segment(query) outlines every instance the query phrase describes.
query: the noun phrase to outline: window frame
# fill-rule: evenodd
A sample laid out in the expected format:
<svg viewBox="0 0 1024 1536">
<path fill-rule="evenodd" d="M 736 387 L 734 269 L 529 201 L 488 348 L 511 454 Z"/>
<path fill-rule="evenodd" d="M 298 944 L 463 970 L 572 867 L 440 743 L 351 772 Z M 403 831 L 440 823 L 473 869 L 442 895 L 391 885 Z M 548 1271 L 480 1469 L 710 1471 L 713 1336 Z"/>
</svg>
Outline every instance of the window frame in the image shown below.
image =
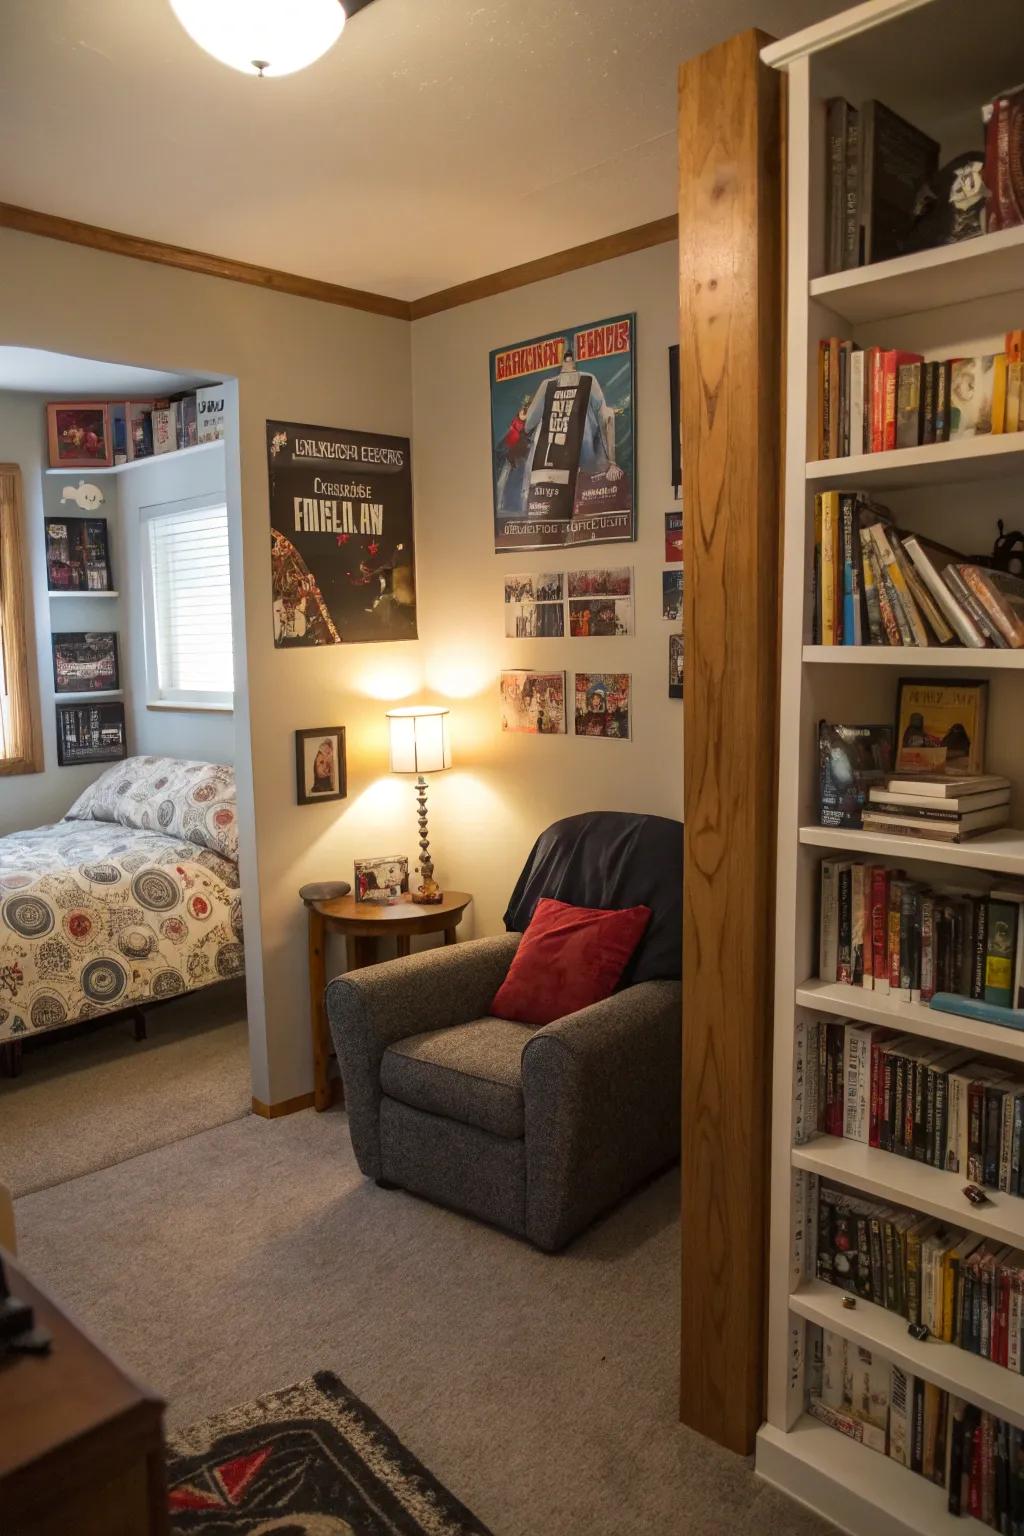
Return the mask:
<svg viewBox="0 0 1024 1536">
<path fill-rule="evenodd" d="M 152 561 L 151 526 L 161 518 L 184 514 L 223 509 L 227 522 L 229 517 L 225 494 L 212 492 L 139 508 L 139 539 L 143 608 L 144 647 L 147 709 L 234 713 L 234 691 L 161 689 L 159 675 L 159 652 L 157 640 L 156 605 Z"/>
<path fill-rule="evenodd" d="M 34 632 L 29 627 L 26 595 L 30 586 L 24 556 L 24 505 L 22 471 L 18 463 L 0 463 L 0 477 L 11 476 L 12 484 L 10 499 L 0 490 L 0 665 L 4 670 L 10 710 L 12 749 L 9 755 L 0 755 L 0 777 L 38 773 L 44 770 L 44 758 L 37 706 L 38 662 Z"/>
</svg>

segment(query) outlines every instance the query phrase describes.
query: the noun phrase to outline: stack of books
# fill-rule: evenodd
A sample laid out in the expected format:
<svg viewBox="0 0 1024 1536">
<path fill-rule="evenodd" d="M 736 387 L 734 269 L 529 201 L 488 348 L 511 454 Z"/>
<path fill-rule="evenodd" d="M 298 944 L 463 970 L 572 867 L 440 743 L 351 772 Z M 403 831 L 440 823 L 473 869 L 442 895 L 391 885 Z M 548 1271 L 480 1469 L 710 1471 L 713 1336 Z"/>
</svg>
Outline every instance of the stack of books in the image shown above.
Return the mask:
<svg viewBox="0 0 1024 1536">
<path fill-rule="evenodd" d="M 1024 330 L 1007 331 L 1002 353 L 927 361 L 919 353 L 875 346 L 863 349 L 850 340 L 834 337 L 819 341 L 818 378 L 818 457 L 833 459 L 1024 429 Z"/>
<path fill-rule="evenodd" d="M 1010 815 L 1010 781 L 994 775 L 975 775 L 962 778 L 949 778 L 938 775 L 916 775 L 905 777 L 889 777 L 884 785 L 868 787 L 866 806 L 862 813 L 863 829 L 885 834 L 932 839 L 958 844 L 984 833 L 1008 825 Z"/>
<path fill-rule="evenodd" d="M 1019 1536 L 1024 1527 L 1024 1431 L 916 1376 L 832 1331 L 812 1327 L 807 1331 L 810 1355 L 809 1412 L 823 1423 L 924 1477 L 947 1491 L 947 1509 L 953 1515 L 972 1515 L 995 1530 Z"/>
<path fill-rule="evenodd" d="M 990 1360 L 1019 1375 L 1024 1371 L 1024 1252 L 926 1215 L 821 1183 L 817 1216 L 817 1278 L 906 1318 L 911 1325 L 924 1325 L 933 1337 Z"/>
<path fill-rule="evenodd" d="M 903 870 L 841 858 L 823 859 L 820 871 L 819 973 L 821 980 L 857 986 L 901 1001 L 928 1003 L 938 994 L 954 994 L 1001 1009 L 1024 1008 L 1024 888 L 1008 883 L 984 893 L 955 886 L 930 886 L 907 878 Z"/>
<path fill-rule="evenodd" d="M 974 648 L 1021 648 L 1024 644 L 1024 581 L 1017 575 L 972 561 L 959 552 L 917 534 L 899 531 L 887 509 L 858 492 L 835 489 L 815 495 L 815 553 L 813 577 L 812 643 L 914 647 L 963 645 Z"/>
<path fill-rule="evenodd" d="M 1015 1196 L 1024 1195 L 1024 1075 L 1011 1065 L 974 1058 L 970 1051 L 872 1025 L 843 1020 L 817 1020 L 799 1024 L 796 1049 L 802 1067 L 796 1129 L 798 1145 L 820 1134 L 848 1139 L 925 1164 Z"/>
</svg>

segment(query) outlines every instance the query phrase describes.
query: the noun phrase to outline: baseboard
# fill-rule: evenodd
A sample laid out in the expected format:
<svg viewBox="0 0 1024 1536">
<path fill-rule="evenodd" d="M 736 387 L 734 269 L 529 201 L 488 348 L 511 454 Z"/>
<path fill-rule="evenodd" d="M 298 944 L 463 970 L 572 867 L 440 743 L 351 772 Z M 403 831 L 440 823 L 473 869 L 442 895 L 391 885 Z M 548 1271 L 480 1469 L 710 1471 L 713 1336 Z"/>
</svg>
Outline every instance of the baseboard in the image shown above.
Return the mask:
<svg viewBox="0 0 1024 1536">
<path fill-rule="evenodd" d="M 260 1117 L 271 1119 L 283 1117 L 314 1106 L 315 1096 L 313 1090 L 285 1100 L 269 1104 L 253 1096 L 251 1103 L 252 1112 Z M 331 1079 L 331 1104 L 340 1102 L 342 1098 L 340 1079 Z"/>
</svg>

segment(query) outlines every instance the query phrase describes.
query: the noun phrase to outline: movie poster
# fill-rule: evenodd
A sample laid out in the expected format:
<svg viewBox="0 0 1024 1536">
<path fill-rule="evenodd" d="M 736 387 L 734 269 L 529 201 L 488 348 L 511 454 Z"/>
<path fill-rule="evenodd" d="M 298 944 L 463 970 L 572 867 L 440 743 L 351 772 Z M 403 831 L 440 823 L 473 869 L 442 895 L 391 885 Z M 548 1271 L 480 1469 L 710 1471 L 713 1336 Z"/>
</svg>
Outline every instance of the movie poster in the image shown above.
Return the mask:
<svg viewBox="0 0 1024 1536">
<path fill-rule="evenodd" d="M 413 639 L 417 638 L 410 446 L 408 439 L 332 428 L 267 421 L 267 441 L 271 522 L 274 643 L 278 647 L 315 646 L 344 643 Z"/>
<path fill-rule="evenodd" d="M 490 356 L 492 463 L 496 550 L 543 549 L 588 543 L 630 541 L 636 538 L 634 405 L 635 315 L 625 315 L 494 350 Z"/>
</svg>

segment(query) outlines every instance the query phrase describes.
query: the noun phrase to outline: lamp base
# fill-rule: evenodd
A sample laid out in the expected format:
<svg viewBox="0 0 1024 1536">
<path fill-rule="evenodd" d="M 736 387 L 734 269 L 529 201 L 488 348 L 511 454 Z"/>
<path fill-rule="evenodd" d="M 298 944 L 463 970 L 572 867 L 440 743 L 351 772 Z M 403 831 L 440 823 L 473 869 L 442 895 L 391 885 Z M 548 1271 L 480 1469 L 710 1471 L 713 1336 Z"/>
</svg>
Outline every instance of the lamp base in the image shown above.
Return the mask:
<svg viewBox="0 0 1024 1536">
<path fill-rule="evenodd" d="M 444 894 L 431 876 L 424 876 L 421 886 L 411 892 L 411 901 L 416 904 L 427 905 L 443 903 Z"/>
</svg>

